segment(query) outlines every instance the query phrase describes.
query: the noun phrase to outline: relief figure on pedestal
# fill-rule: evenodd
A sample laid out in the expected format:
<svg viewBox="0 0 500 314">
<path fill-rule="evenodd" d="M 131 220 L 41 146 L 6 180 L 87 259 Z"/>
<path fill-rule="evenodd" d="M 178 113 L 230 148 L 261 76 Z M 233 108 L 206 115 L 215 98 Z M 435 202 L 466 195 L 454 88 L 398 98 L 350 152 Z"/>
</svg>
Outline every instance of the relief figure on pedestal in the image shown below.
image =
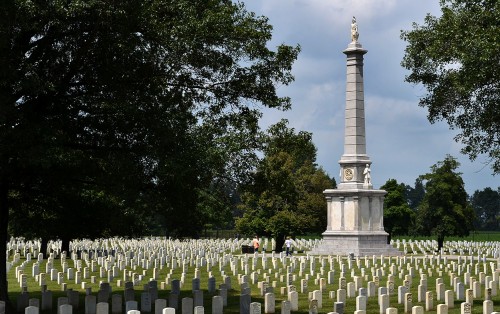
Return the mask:
<svg viewBox="0 0 500 314">
<path fill-rule="evenodd" d="M 371 170 L 369 164 L 366 164 L 366 166 L 363 172 L 364 176 L 364 183 L 367 184 L 371 184 Z"/>
</svg>

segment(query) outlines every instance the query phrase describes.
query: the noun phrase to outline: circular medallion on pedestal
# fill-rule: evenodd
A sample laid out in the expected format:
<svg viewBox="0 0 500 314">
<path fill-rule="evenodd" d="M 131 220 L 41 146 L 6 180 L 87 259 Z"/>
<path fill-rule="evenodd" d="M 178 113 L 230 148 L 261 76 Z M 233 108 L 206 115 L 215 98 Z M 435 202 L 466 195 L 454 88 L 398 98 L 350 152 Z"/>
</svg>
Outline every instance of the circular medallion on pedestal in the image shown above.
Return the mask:
<svg viewBox="0 0 500 314">
<path fill-rule="evenodd" d="M 344 178 L 348 181 L 352 180 L 353 178 L 353 170 L 350 168 L 346 168 L 344 171 Z"/>
</svg>

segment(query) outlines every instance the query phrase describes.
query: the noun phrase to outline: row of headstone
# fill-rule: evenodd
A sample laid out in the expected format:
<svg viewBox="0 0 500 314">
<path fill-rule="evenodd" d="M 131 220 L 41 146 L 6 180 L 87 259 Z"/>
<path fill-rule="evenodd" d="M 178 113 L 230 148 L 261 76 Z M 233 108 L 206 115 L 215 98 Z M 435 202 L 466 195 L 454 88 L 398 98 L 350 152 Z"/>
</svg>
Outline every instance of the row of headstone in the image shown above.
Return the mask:
<svg viewBox="0 0 500 314">
<path fill-rule="evenodd" d="M 109 304 L 105 303 L 97 303 L 93 308 L 89 308 L 85 310 L 85 314 L 109 314 Z M 73 314 L 74 309 L 71 305 L 67 304 L 63 304 L 58 307 L 57 314 Z M 160 306 L 155 309 L 155 314 L 175 314 L 176 312 L 175 308 L 163 307 Z M 144 311 L 138 309 L 135 304 L 130 303 L 126 313 L 129 314 L 139 314 Z M 24 314 L 39 314 L 41 310 L 37 307 L 33 306 L 30 306 L 25 309 Z M 202 307 L 194 307 L 194 314 L 204 314 L 204 311 Z M 1 312 L 0 312 L 0 314 L 6 314 Z M 219 312 L 213 312 L 215 314 Z"/>
<path fill-rule="evenodd" d="M 276 272 L 261 273 L 259 269 L 255 269 L 257 259 L 256 255 L 238 258 L 227 254 L 225 258 L 216 261 L 219 262 L 230 264 L 234 275 L 241 275 L 234 272 L 244 270 L 245 276 L 250 275 L 250 282 L 254 284 L 259 281 L 259 277 L 264 276 L 264 279 L 268 280 L 272 277 L 266 275 L 277 275 L 280 280 L 288 284 L 293 283 L 299 280 L 306 285 L 300 287 L 302 291 L 307 285 L 307 281 L 312 279 L 320 281 L 320 289 L 325 289 L 325 279 L 320 277 L 326 274 L 325 266 L 329 264 L 332 270 L 332 262 L 338 262 L 342 273 L 346 273 L 338 279 L 344 278 L 344 282 L 339 285 L 346 285 L 347 292 L 349 297 L 353 297 L 356 286 L 360 278 L 367 280 L 370 270 L 373 277 L 373 282 L 368 282 L 367 290 L 373 291 L 373 286 L 377 286 L 375 277 L 386 276 L 387 266 L 385 268 L 375 268 L 379 264 L 387 263 L 383 257 L 361 258 L 346 261 L 339 258 L 316 258 L 307 256 L 297 259 L 293 258 L 288 261 L 280 256 L 268 255 L 262 254 L 262 264 L 273 265 L 271 270 Z M 436 272 L 441 272 L 441 276 L 455 269 L 460 274 L 460 266 L 464 266 L 463 269 L 466 270 L 466 266 L 470 268 L 469 276 L 473 273 L 482 277 L 479 270 L 483 270 L 486 273 L 492 270 L 484 267 L 488 266 L 484 259 L 468 260 L 464 260 L 462 264 L 453 262 L 449 263 L 445 258 L 433 264 L 434 258 L 415 259 L 402 257 L 394 260 L 389 259 L 387 264 L 391 263 L 389 273 L 394 274 L 399 273 L 399 277 L 409 276 L 405 285 L 411 285 L 411 278 L 416 275 L 418 271 L 425 270 Z M 212 263 L 209 249 L 203 249 L 198 246 L 198 249 L 185 251 L 177 250 L 178 261 L 185 267 L 187 263 L 181 259 L 183 254 L 185 259 L 195 266 L 202 266 L 207 265 L 207 271 L 209 271 L 208 265 Z M 108 263 L 110 268 L 115 263 L 120 262 L 120 257 L 116 258 L 112 255 L 108 255 L 108 259 L 101 257 L 96 254 L 97 264 L 104 264 Z M 128 256 L 131 257 L 136 254 L 138 258 L 143 260 L 149 254 L 147 250 L 138 250 Z M 345 284 L 345 279 L 349 270 L 351 270 L 351 275 L 354 279 L 354 283 L 349 283 Z M 70 254 L 77 268 L 78 263 L 77 256 Z M 321 263 L 320 271 L 316 272 L 315 262 Z M 333 277 L 333 273 L 328 273 L 328 281 L 332 281 Z M 355 267 L 362 273 L 357 275 L 354 273 Z M 299 268 L 299 275 L 291 273 Z M 461 291 L 457 281 L 454 286 Z M 85 262 L 90 264 L 93 262 L 86 258 Z M 22 282 L 24 277 L 22 273 L 19 273 Z M 280 270 L 286 270 L 286 274 L 282 273 L 280 275 Z M 118 249 L 113 249 L 109 252 L 118 252 Z M 61 258 L 66 259 L 65 255 L 61 253 Z M 483 281 L 480 277 L 479 282 L 486 281 L 486 277 Z M 422 294 L 426 291 L 421 287 Z M 311 267 L 307 270 L 307 264 Z M 435 268 L 438 264 L 441 268 Z M 193 285 L 200 284 L 193 282 Z M 203 253 L 201 257 L 197 255 Z M 188 270 L 184 270 L 183 275 Z M 484 266 L 480 269 L 479 265 Z M 351 288 L 354 284 L 354 290 Z M 487 285 L 491 285 L 491 281 Z M 193 290 L 197 290 L 194 286 Z"/>
<path fill-rule="evenodd" d="M 86 240 L 87 239 L 70 241 L 70 251 L 79 253 L 88 251 L 91 256 L 95 251 L 95 255 L 106 256 L 121 250 L 125 251 L 134 249 L 141 246 L 140 240 L 116 238 L 110 239 L 99 239 L 94 241 Z M 21 238 L 11 238 L 7 245 L 7 253 L 12 252 L 19 252 L 25 256 L 28 252 L 33 256 L 41 253 L 41 240 L 31 241 L 25 241 Z M 248 238 L 236 239 L 220 239 L 225 250 L 230 250 L 232 253 L 240 251 L 242 245 L 246 245 L 250 244 L 252 240 Z M 318 245 L 320 241 L 316 239 L 315 240 L 307 239 L 293 239 L 293 245 L 296 250 L 307 251 Z M 167 239 L 159 237 L 147 238 L 151 242 L 164 244 L 167 241 L 175 246 L 183 246 L 187 245 L 192 246 L 197 242 L 182 241 Z M 49 240 L 47 247 L 47 252 L 42 252 L 48 255 L 52 253 L 56 256 L 62 253 L 62 241 L 58 240 Z M 265 251 L 272 251 L 276 249 L 276 243 L 274 239 L 263 238 L 261 241 L 261 248 Z M 213 242 L 216 240 L 208 240 Z"/>
<path fill-rule="evenodd" d="M 131 311 L 139 311 L 145 313 L 152 313 L 154 308 L 154 314 L 163 313 L 166 308 L 171 313 L 175 313 L 177 307 L 167 306 L 167 300 L 163 299 L 158 299 L 152 304 L 146 299 L 142 299 L 140 304 L 136 301 L 129 301 L 125 302 L 125 308 L 115 302 L 111 304 L 104 302 L 98 302 L 95 296 L 90 295 L 85 297 L 85 305 L 84 310 L 86 314 L 102 314 L 115 313 L 113 314 L 128 313 Z M 183 298 L 181 312 L 190 314 L 194 312 L 202 313 L 203 305 L 196 305 L 194 298 Z M 79 307 L 69 303 L 68 298 L 64 297 L 60 297 L 57 301 L 57 314 L 68 313 L 72 313 L 73 310 L 77 310 Z M 53 310 L 53 307 L 47 308 L 40 307 L 40 304 L 33 301 L 38 301 L 38 299 L 30 299 L 29 305 L 23 308 L 18 308 L 17 312 L 24 312 L 28 314 L 38 313 L 41 311 Z M 218 313 L 222 314 L 224 306 L 223 301 L 221 296 L 214 296 L 212 302 L 212 313 Z M 2 300 L 0 303 L 0 314 L 5 314 L 5 304 Z"/>
<path fill-rule="evenodd" d="M 498 282 L 498 272 L 494 272 L 493 276 L 485 276 L 485 273 L 480 272 L 478 282 L 473 277 L 472 281 L 470 274 L 466 272 L 464 275 L 465 283 L 471 283 L 475 290 L 474 294 L 480 294 L 479 289 L 482 285 L 489 285 L 492 290 L 493 295 L 496 295 L 496 286 L 495 282 Z M 374 282 L 369 282 L 368 287 L 369 291 L 373 291 L 375 285 L 378 285 L 379 276 L 383 275 L 383 269 L 379 274 L 379 269 L 375 271 Z M 208 288 L 210 293 L 215 292 L 215 278 L 210 276 L 208 283 Z M 26 284 L 27 276 L 23 275 L 22 270 L 18 272 L 18 277 L 22 287 L 26 287 L 27 283 Z M 199 290 L 200 284 L 199 279 L 195 278 L 193 281 L 193 290 Z M 296 275 L 288 274 L 286 280 L 288 284 L 289 284 L 296 280 Z M 361 276 L 356 276 L 352 273 L 355 283 L 362 277 L 368 277 L 364 274 L 364 269 L 361 269 Z M 334 272 L 329 270 L 328 275 L 328 284 L 332 284 Z M 320 289 L 323 289 L 326 284 L 325 278 L 318 278 L 320 285 Z M 457 281 L 452 284 L 459 288 L 461 283 L 458 277 L 454 276 L 453 280 Z M 133 288 L 134 284 L 133 282 L 125 282 L 125 288 Z M 252 272 L 252 280 L 255 284 L 257 280 L 257 272 Z M 153 294 L 157 291 L 156 281 L 152 281 L 156 284 L 150 288 Z M 174 291 L 179 290 L 180 288 L 179 282 L 173 281 L 174 285 L 176 283 L 178 285 L 173 287 Z M 416 275 L 410 266 L 409 271 L 410 277 Z M 391 265 L 391 274 L 396 271 L 395 265 Z M 308 275 L 306 273 L 306 279 L 300 280 L 306 285 Z M 320 271 L 320 275 L 324 272 Z M 266 279 L 266 274 L 263 275 Z M 412 280 L 408 280 L 409 283 Z M 109 283 L 106 283 L 109 287 Z"/>
<path fill-rule="evenodd" d="M 496 259 L 500 257 L 500 246 L 497 241 L 476 242 L 474 241 L 446 241 L 440 252 L 442 255 L 446 254 L 463 256 L 465 255 L 472 256 L 476 255 L 480 258 L 485 258 L 485 256 L 490 256 Z M 403 251 L 407 254 L 431 254 L 435 252 L 437 248 L 437 241 L 433 240 L 420 240 L 416 241 L 412 240 L 401 240 L 397 239 L 394 243 L 397 248 Z"/>
</svg>

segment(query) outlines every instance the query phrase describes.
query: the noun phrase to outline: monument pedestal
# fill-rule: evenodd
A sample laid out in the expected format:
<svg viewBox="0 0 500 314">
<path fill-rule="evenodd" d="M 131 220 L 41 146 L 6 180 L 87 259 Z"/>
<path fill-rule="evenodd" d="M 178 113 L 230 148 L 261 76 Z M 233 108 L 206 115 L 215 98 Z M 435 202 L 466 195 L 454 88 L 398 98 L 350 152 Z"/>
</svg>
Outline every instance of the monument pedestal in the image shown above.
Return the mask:
<svg viewBox="0 0 500 314">
<path fill-rule="evenodd" d="M 327 217 L 328 223 L 326 231 L 322 234 L 323 240 L 320 245 L 308 253 L 315 255 L 345 255 L 354 254 L 354 256 L 361 256 L 384 255 L 388 256 L 401 255 L 401 252 L 391 246 L 387 243 L 388 233 L 384 231 L 383 222 L 383 205 L 384 197 L 387 192 L 383 190 L 375 190 L 369 189 L 333 189 L 324 191 L 327 201 Z"/>
<path fill-rule="evenodd" d="M 334 255 L 347 255 L 352 254 L 356 256 L 387 255 L 401 255 L 393 252 L 392 248 L 387 245 L 387 238 L 388 234 L 384 232 L 343 232 L 337 231 L 335 232 L 326 232 L 322 234 L 323 240 L 320 246 L 312 250 L 309 254 Z"/>
<path fill-rule="evenodd" d="M 381 255 L 388 256 L 397 256 L 401 255 L 401 252 L 389 245 L 387 243 L 388 234 L 384 231 L 333 231 L 327 231 L 322 234 L 323 239 L 320 245 L 309 252 L 312 255 L 342 255 L 365 256 Z"/>
</svg>

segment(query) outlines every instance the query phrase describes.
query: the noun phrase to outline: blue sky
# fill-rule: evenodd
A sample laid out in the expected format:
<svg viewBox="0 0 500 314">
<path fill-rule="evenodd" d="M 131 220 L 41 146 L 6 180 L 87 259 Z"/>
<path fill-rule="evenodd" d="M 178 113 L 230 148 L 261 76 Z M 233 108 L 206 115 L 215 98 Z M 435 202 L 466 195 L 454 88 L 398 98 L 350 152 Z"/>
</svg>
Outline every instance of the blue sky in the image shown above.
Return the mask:
<svg viewBox="0 0 500 314">
<path fill-rule="evenodd" d="M 290 45 L 300 44 L 302 50 L 293 68 L 295 80 L 291 85 L 279 87 L 279 93 L 292 98 L 292 110 L 285 112 L 265 110 L 261 125 L 264 129 L 283 118 L 288 119 L 291 127 L 313 133 L 313 141 L 317 148 L 317 164 L 338 180 L 339 167 L 338 162 L 343 152 L 346 61 L 343 51 L 350 41 L 350 24 L 353 15 L 357 19 L 359 31 L 359 41 L 368 52 L 364 60 L 365 106 L 367 141 L 367 152 L 372 162 L 372 180 L 374 188 L 378 188 L 391 178 L 412 186 L 419 175 L 429 172 L 432 165 L 442 160 L 449 154 L 457 158 L 461 165 L 458 170 L 462 174 L 468 194 L 489 187 L 496 189 L 500 184 L 499 176 L 494 177 L 483 155 L 473 162 L 460 153 L 461 145 L 452 140 L 455 134 L 445 122 L 430 124 L 426 118 L 427 110 L 418 106 L 419 97 L 426 93 L 422 86 L 414 86 L 403 81 L 407 71 L 400 66 L 406 44 L 400 38 L 400 30 L 410 30 L 413 22 L 422 24 L 427 13 L 437 16 L 441 15 L 438 0 L 267 0 L 245 0 L 247 10 L 266 16 L 274 29 L 270 47 L 283 43 Z"/>
</svg>

